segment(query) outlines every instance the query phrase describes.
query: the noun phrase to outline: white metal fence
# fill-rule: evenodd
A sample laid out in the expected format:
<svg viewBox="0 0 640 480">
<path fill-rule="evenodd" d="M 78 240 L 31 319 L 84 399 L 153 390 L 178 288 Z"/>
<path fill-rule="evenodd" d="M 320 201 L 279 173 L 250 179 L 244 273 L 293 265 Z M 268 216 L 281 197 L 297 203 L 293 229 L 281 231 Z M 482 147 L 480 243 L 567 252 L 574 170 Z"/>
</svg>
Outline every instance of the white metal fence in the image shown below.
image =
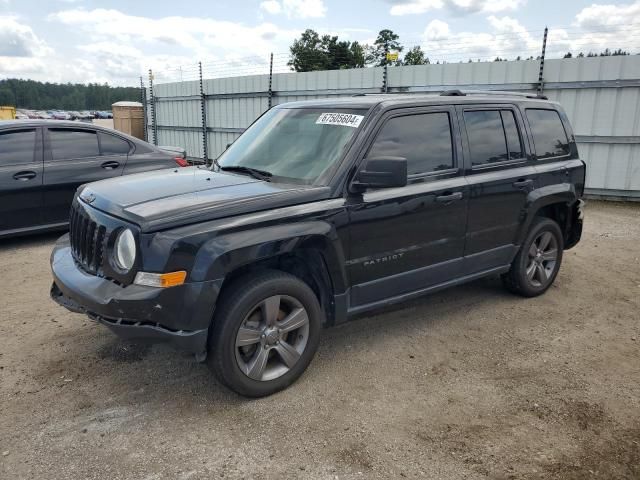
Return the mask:
<svg viewBox="0 0 640 480">
<path fill-rule="evenodd" d="M 189 157 L 200 159 L 217 157 L 256 118 L 272 105 L 292 101 L 353 95 L 359 93 L 379 93 L 385 86 L 389 92 L 428 92 L 455 88 L 535 92 L 538 86 L 539 62 L 535 60 L 502 62 L 486 62 L 390 67 L 385 80 L 384 68 L 369 68 L 298 73 L 282 73 L 157 84 L 147 90 L 147 114 L 148 138 L 156 144 L 181 146 L 186 149 Z M 587 192 L 596 195 L 640 199 L 640 55 L 545 60 L 544 93 L 564 106 L 574 127 L 581 155 L 587 163 Z"/>
</svg>

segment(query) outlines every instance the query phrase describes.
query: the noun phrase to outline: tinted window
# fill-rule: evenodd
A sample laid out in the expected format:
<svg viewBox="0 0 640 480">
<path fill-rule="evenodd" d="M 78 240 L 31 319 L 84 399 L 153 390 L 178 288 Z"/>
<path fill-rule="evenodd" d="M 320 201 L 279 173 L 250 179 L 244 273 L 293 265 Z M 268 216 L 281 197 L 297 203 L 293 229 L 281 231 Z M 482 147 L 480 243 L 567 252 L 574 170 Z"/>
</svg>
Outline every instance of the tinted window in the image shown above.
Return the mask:
<svg viewBox="0 0 640 480">
<path fill-rule="evenodd" d="M 102 155 L 108 155 L 127 154 L 130 149 L 130 144 L 126 141 L 114 136 L 109 134 L 99 133 L 100 139 L 100 143 L 101 151 Z"/>
<path fill-rule="evenodd" d="M 82 130 L 58 129 L 49 129 L 49 135 L 53 160 L 81 158 L 99 156 L 97 136 L 95 132 Z"/>
<path fill-rule="evenodd" d="M 509 155 L 509 159 L 512 160 L 522 158 L 525 156 L 522 146 L 519 133 L 513 112 L 509 110 L 502 110 L 501 114 L 506 137 Z"/>
<path fill-rule="evenodd" d="M 454 168 L 451 127 L 448 113 L 442 112 L 396 117 L 391 119 L 383 126 L 369 152 L 368 157 L 393 156 L 406 157 L 408 165 L 408 175 L 419 174 Z"/>
<path fill-rule="evenodd" d="M 35 130 L 23 130 L 19 131 L 14 131 L 6 133 L 0 133 L 0 166 L 30 163 L 34 161 L 35 140 L 36 134 Z"/>
<path fill-rule="evenodd" d="M 566 155 L 570 153 L 568 139 L 559 115 L 556 110 L 526 109 L 526 113 L 531 129 L 533 137 L 537 158 L 541 159 Z"/>
<path fill-rule="evenodd" d="M 509 160 L 509 158 L 500 111 L 465 111 L 464 115 L 472 163 L 473 166 L 480 166 Z"/>
</svg>

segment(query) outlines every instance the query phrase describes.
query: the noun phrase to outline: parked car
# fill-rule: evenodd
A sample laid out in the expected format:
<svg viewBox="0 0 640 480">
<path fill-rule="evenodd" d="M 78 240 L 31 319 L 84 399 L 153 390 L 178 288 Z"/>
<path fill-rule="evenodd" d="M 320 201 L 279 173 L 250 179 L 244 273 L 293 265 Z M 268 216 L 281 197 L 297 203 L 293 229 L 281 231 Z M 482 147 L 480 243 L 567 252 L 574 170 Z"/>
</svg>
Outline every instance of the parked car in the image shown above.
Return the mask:
<svg viewBox="0 0 640 480">
<path fill-rule="evenodd" d="M 111 112 L 99 111 L 93 112 L 94 114 L 94 118 L 101 119 L 108 119 L 113 118 L 113 116 Z"/>
<path fill-rule="evenodd" d="M 40 120 L 15 120 L 0 123 L 0 196 L 2 200 L 0 208 L 0 237 L 53 229 L 64 228 L 68 225 L 70 206 L 77 188 L 82 184 L 97 180 L 141 172 L 185 165 L 186 160 L 140 140 L 110 129 L 84 123 Z"/>
<path fill-rule="evenodd" d="M 97 182 L 83 187 L 74 201 L 70 234 L 60 238 L 50 258 L 53 275 L 52 298 L 71 311 L 83 312 L 123 337 L 166 341 L 206 359 L 221 382 L 244 396 L 265 396 L 289 386 L 306 370 L 319 343 L 321 327 L 341 323 L 355 315 L 489 275 L 501 274 L 507 289 L 529 298 L 544 293 L 556 278 L 565 250 L 574 247 L 581 237 L 585 164 L 579 157 L 572 129 L 560 105 L 535 96 L 475 94 L 453 91 L 439 95 L 387 95 L 301 102 L 277 106 L 263 115 L 221 155 L 212 170 L 194 167 Z"/>
<path fill-rule="evenodd" d="M 50 115 L 52 119 L 57 120 L 69 120 L 71 119 L 70 115 L 65 112 L 61 111 L 52 111 Z"/>
</svg>

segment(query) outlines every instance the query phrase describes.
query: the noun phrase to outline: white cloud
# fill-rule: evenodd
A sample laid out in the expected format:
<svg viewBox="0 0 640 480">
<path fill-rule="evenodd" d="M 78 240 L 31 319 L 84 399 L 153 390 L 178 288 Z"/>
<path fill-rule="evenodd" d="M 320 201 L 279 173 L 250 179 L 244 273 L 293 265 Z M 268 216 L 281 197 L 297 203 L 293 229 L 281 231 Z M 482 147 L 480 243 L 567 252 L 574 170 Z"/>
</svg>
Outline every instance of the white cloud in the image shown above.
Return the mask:
<svg viewBox="0 0 640 480">
<path fill-rule="evenodd" d="M 612 50 L 621 48 L 632 53 L 638 53 L 638 44 L 637 35 L 640 22 L 640 0 L 638 0 L 630 4 L 614 5 L 604 5 L 594 4 L 581 10 L 576 16 L 571 29 L 551 29 L 550 33 L 548 50 L 552 56 L 559 56 L 567 52 L 572 52 L 574 56 L 581 52 L 586 55 L 590 52 L 599 53 L 608 48 Z"/>
<path fill-rule="evenodd" d="M 260 8 L 270 14 L 274 15 L 279 13 L 282 11 L 282 7 L 280 3 L 276 0 L 267 0 L 260 3 Z"/>
<path fill-rule="evenodd" d="M 16 16 L 0 16 L 0 57 L 30 57 L 46 55 L 50 50 L 45 42 L 36 35 L 30 26 L 20 23 Z"/>
<path fill-rule="evenodd" d="M 283 13 L 289 18 L 316 18 L 325 17 L 327 9 L 323 0 L 267 0 L 260 3 L 260 8 L 268 13 L 273 15 Z"/>
<path fill-rule="evenodd" d="M 576 25 L 585 28 L 629 25 L 640 22 L 640 0 L 633 3 L 625 5 L 602 5 L 594 4 L 578 13 L 576 17 Z"/>
<path fill-rule="evenodd" d="M 21 23 L 17 16 L 0 16 L 0 78 L 27 75 L 33 76 L 45 71 L 46 65 L 45 58 L 53 52 L 46 42 L 37 36 L 29 25 Z"/>
<path fill-rule="evenodd" d="M 506 11 L 515 10 L 526 2 L 526 0 L 386 0 L 393 5 L 390 10 L 391 15 L 399 16 L 421 14 L 433 10 L 437 10 L 446 9 L 455 14 L 463 15 L 480 12 L 489 13 L 496 13 Z"/>
<path fill-rule="evenodd" d="M 91 10 L 75 9 L 58 12 L 49 16 L 50 20 L 59 22 L 83 30 L 85 34 L 98 41 L 107 37 L 124 44 L 135 44 L 140 48 L 140 42 L 157 47 L 164 45 L 164 48 L 179 47 L 189 50 L 194 60 L 220 56 L 219 51 L 235 53 L 266 55 L 274 46 L 264 40 L 290 41 L 298 32 L 282 30 L 270 23 L 264 23 L 251 27 L 238 23 L 199 17 L 185 17 L 177 16 L 153 18 L 129 15 L 113 9 L 97 9 Z"/>
<path fill-rule="evenodd" d="M 439 20 L 435 19 L 429 23 L 425 30 L 424 37 L 429 41 L 435 41 L 447 39 L 450 35 L 450 31 L 449 26 L 446 22 Z"/>
<path fill-rule="evenodd" d="M 517 20 L 507 16 L 502 17 L 491 16 L 487 18 L 491 27 L 491 32 L 484 33 L 464 32 L 452 32 L 449 26 L 446 22 L 437 19 L 430 22 L 423 33 L 423 47 L 428 57 L 430 53 L 433 60 L 452 62 L 465 61 L 469 59 L 490 60 L 498 56 L 505 58 L 513 59 L 519 56 L 525 58 L 532 56 L 537 56 L 540 48 L 540 40 L 532 36 Z"/>
</svg>

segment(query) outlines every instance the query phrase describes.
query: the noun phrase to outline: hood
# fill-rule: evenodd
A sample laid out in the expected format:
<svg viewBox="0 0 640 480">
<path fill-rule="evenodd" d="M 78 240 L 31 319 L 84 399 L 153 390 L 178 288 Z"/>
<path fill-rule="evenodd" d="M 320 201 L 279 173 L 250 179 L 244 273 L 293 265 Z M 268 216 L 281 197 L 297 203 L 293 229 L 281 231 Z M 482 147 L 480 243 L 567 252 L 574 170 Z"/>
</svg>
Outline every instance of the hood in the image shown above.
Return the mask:
<svg viewBox="0 0 640 480">
<path fill-rule="evenodd" d="M 80 189 L 79 196 L 82 201 L 99 210 L 140 226 L 143 232 L 158 230 L 247 213 L 305 203 L 329 198 L 330 189 L 325 187 L 285 184 L 261 181 L 248 176 L 233 173 L 215 172 L 199 166 L 175 169 L 159 170 L 109 179 L 88 184 Z"/>
</svg>

